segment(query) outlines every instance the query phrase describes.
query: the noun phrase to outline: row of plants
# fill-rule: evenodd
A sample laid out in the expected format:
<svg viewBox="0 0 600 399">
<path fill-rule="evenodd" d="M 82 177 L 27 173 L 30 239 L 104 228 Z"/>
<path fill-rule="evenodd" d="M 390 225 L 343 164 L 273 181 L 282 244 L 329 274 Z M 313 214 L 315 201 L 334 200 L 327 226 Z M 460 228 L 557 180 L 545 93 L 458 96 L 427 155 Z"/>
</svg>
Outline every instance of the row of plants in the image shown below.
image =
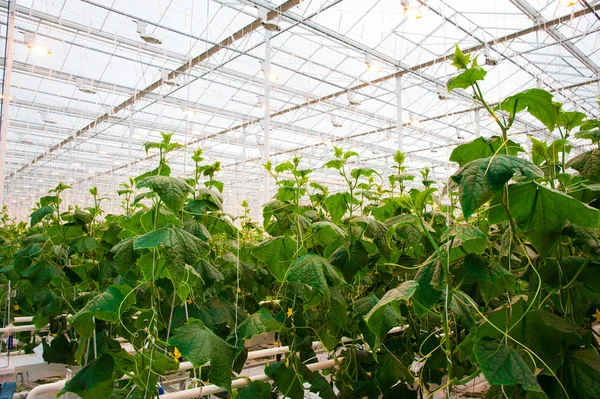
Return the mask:
<svg viewBox="0 0 600 399">
<path fill-rule="evenodd" d="M 165 133 L 161 142 L 146 143 L 146 152 L 157 154 L 157 167 L 119 187 L 123 211 L 121 215 L 103 214 L 101 194 L 92 188 L 93 207 L 63 207 L 61 194 L 70 187 L 60 184 L 40 200 L 27 225 L 2 217 L 0 265 L 4 282 L 10 280 L 18 295 L 13 299 L 14 315 L 32 315 L 38 328 L 49 324 L 54 339 L 43 347 L 45 361 L 84 366 L 63 389 L 86 398 L 147 398 L 157 396 L 160 380 L 176 371 L 181 360 L 192 362 L 192 385 L 216 384 L 238 398 L 271 398 L 274 393 L 294 399 L 302 398 L 307 390 L 322 397 L 425 398 L 440 390 L 450 396 L 455 388 L 483 375 L 491 386 L 487 398 L 596 398 L 600 389 L 600 354 L 592 323 L 600 318 L 600 148 L 571 156 L 573 137 L 600 144 L 600 122 L 580 112 L 567 112 L 543 89 L 531 89 L 509 97 L 493 108 L 485 101 L 480 85 L 487 73 L 472 56 L 457 49 L 452 61 L 460 72 L 448 82 L 448 90 L 465 89 L 494 119 L 501 134 L 456 146 L 449 159 L 460 167 L 445 185 L 431 181 L 425 168 L 420 189 L 406 169 L 402 152 L 395 154 L 393 172 L 386 183 L 378 170 L 353 166 L 359 154 L 336 147 L 332 159 L 323 166 L 346 182 L 346 189 L 334 192 L 314 181 L 299 156 L 278 165 L 264 165 L 278 189 L 272 201 L 264 205 L 262 226 L 250 219 L 248 205 L 238 218 L 222 211 L 224 183 L 218 180 L 219 163 L 205 164 L 200 148 L 193 153 L 194 173 L 188 180 L 170 176 L 169 160 L 180 146 Z M 264 367 L 272 382 L 254 382 L 238 391 L 231 388 L 232 377 L 241 371 L 247 356 L 246 340 L 266 332 L 277 333 L 281 344 L 292 348 L 285 358 Z M 532 115 L 552 133 L 547 142 L 533 138 L 530 153 L 509 137 L 520 114 Z M 306 365 L 318 360 L 311 342 L 320 341 L 339 365 L 328 372 L 311 372 Z M 117 338 L 124 338 L 135 347 L 135 354 L 122 350 Z M 29 351 L 34 338 L 22 333 L 19 337 Z M 387 333 L 400 325 L 401 332 Z"/>
</svg>

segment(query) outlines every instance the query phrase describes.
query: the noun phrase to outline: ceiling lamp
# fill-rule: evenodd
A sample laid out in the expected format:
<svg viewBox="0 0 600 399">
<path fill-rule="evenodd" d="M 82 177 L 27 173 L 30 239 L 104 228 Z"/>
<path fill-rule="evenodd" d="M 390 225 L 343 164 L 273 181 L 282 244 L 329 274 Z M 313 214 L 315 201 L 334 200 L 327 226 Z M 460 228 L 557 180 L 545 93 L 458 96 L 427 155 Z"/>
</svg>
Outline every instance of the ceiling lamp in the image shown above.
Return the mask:
<svg viewBox="0 0 600 399">
<path fill-rule="evenodd" d="M 402 8 L 403 7 L 405 19 L 412 20 L 416 20 L 421 19 L 423 15 L 420 9 L 416 7 L 411 5 L 409 0 L 405 0 L 401 1 Z"/>
<path fill-rule="evenodd" d="M 577 4 L 578 2 L 578 0 L 559 0 L 559 4 L 562 6 L 567 7 L 571 7 Z"/>
<path fill-rule="evenodd" d="M 335 115 L 331 115 L 330 118 L 331 122 L 333 126 L 333 127 L 337 128 L 341 128 L 342 126 L 342 124 L 341 123 L 337 121 L 337 119 Z"/>
<path fill-rule="evenodd" d="M 494 58 L 491 57 L 490 53 L 490 49 L 486 47 L 483 52 L 485 59 L 485 65 L 490 66 L 494 66 L 498 65 L 498 60 Z"/>
<path fill-rule="evenodd" d="M 177 83 L 177 80 L 173 78 L 174 79 L 169 78 L 169 74 L 167 71 L 163 69 L 161 74 L 162 76 L 162 82 L 166 85 L 174 87 L 179 87 L 180 85 L 178 81 Z"/>
<path fill-rule="evenodd" d="M 95 94 L 97 93 L 93 86 L 85 84 L 83 80 L 81 79 L 77 79 L 76 82 L 77 87 L 79 90 L 80 91 L 86 94 Z"/>
<path fill-rule="evenodd" d="M 455 128 L 456 134 L 456 138 L 459 140 L 464 140 L 465 138 L 465 136 L 463 136 L 462 132 L 459 128 Z"/>
<path fill-rule="evenodd" d="M 262 26 L 267 30 L 273 32 L 277 32 L 281 31 L 281 28 L 277 23 L 275 19 L 271 21 L 268 20 L 268 11 L 265 9 L 260 9 L 259 12 L 259 18 L 261 21 Z"/>
<path fill-rule="evenodd" d="M 197 113 L 196 112 L 193 108 L 187 107 L 182 107 L 182 112 L 187 116 L 193 116 Z"/>
<path fill-rule="evenodd" d="M 52 53 L 50 49 L 46 44 L 42 43 L 34 33 L 28 32 L 24 32 L 24 41 L 27 46 L 30 50 L 32 54 L 39 55 L 49 55 Z"/>
<path fill-rule="evenodd" d="M 369 71 L 370 72 L 375 73 L 379 73 L 381 72 L 381 68 L 379 64 L 375 61 L 374 60 L 372 55 L 370 54 L 365 54 L 365 62 Z"/>
<path fill-rule="evenodd" d="M 448 100 L 449 96 L 448 92 L 444 89 L 440 87 L 438 87 L 437 91 L 438 99 L 442 101 L 444 100 Z"/>
<path fill-rule="evenodd" d="M 262 63 L 261 64 L 261 70 L 266 78 L 267 78 L 271 81 L 275 81 L 279 80 L 279 76 L 278 76 L 273 72 L 270 69 L 268 73 L 266 71 L 266 63 L 264 62 Z"/>
<path fill-rule="evenodd" d="M 355 98 L 355 93 L 353 92 L 348 92 L 347 94 L 347 98 L 350 105 L 353 106 L 360 106 L 361 104 L 361 102 Z"/>
<path fill-rule="evenodd" d="M 416 126 L 420 125 L 421 121 L 416 117 L 414 113 L 410 112 L 409 113 L 409 124 L 412 126 Z"/>
<path fill-rule="evenodd" d="M 57 121 L 54 119 L 52 117 L 49 113 L 41 113 L 41 120 L 46 124 L 57 124 Z"/>
<path fill-rule="evenodd" d="M 147 23 L 141 21 L 137 21 L 137 32 L 140 36 L 146 43 L 159 45 L 162 44 L 162 41 L 152 33 L 148 33 L 146 32 L 147 28 Z"/>
</svg>

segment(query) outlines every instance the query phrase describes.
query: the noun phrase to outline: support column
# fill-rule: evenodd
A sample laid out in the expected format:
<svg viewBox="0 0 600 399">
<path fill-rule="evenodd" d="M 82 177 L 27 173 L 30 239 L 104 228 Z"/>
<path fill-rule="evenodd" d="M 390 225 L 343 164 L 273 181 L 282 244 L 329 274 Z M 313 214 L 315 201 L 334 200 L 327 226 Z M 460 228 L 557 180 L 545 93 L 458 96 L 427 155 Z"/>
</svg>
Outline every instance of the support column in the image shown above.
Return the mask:
<svg viewBox="0 0 600 399">
<path fill-rule="evenodd" d="M 246 126 L 244 126 L 242 132 L 243 132 L 242 141 L 243 139 L 242 148 L 242 200 L 246 200 L 246 190 L 247 180 L 246 169 L 247 157 L 246 153 L 247 145 L 247 130 Z"/>
<path fill-rule="evenodd" d="M 475 133 L 476 137 L 481 137 L 481 130 L 480 115 L 480 111 L 479 109 L 475 109 L 474 111 L 474 115 Z"/>
<path fill-rule="evenodd" d="M 15 6 L 16 0 L 9 0 L 7 9 L 8 11 L 8 19 L 7 34 L 5 46 L 5 56 L 2 95 L 2 104 L 0 116 L 0 208 L 4 205 L 5 167 L 7 151 L 7 137 L 9 122 L 10 91 L 13 60 L 14 28 L 15 24 Z"/>
<path fill-rule="evenodd" d="M 399 75 L 396 79 L 397 108 L 397 150 L 403 151 L 403 143 L 404 139 L 403 128 L 403 117 L 402 94 L 402 85 L 401 78 Z"/>
<path fill-rule="evenodd" d="M 263 66 L 265 93 L 263 105 L 264 107 L 263 128 L 264 132 L 263 149 L 263 163 L 267 163 L 269 161 L 270 153 L 270 127 L 271 123 L 270 116 L 271 110 L 270 99 L 271 55 L 271 45 L 270 41 L 271 37 L 271 31 L 264 29 L 265 37 L 265 60 Z M 270 175 L 265 171 L 264 174 L 264 204 L 270 201 Z"/>
</svg>

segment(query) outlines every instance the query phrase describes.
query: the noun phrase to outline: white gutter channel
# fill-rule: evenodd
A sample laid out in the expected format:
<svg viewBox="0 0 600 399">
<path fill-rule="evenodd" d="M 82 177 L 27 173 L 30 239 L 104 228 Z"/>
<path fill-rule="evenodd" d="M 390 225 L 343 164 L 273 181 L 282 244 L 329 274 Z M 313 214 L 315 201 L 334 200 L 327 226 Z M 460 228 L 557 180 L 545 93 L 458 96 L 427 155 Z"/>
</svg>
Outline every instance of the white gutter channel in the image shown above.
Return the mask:
<svg viewBox="0 0 600 399">
<path fill-rule="evenodd" d="M 159 397 L 167 399 L 174 398 L 180 399 L 187 398 L 194 398 L 198 396 L 198 392 L 202 392 L 203 395 L 224 391 L 224 389 L 211 385 L 202 387 L 170 394 L 162 395 Z M 32 389 L 27 396 L 27 399 L 34 399 L 38 395 L 53 393 L 57 393 L 63 389 L 67 380 L 61 380 L 53 383 L 38 386 Z M 288 353 L 290 350 L 288 346 L 253 351 L 248 353 L 247 361 L 262 358 Z M 263 381 L 269 380 L 268 376 L 264 374 L 248 378 L 250 379 L 243 378 L 232 381 L 232 387 L 236 388 L 245 386 L 249 384 L 249 380 L 254 381 L 258 380 Z M 312 371 L 320 370 L 332 367 L 343 358 L 339 358 L 336 360 L 329 360 L 308 365 Z M 191 362 L 182 362 L 179 367 L 178 372 L 182 372 L 194 368 Z M 406 327 L 396 327 L 389 331 L 388 334 L 404 331 Z M 312 347 L 315 349 L 322 348 L 323 344 L 319 341 L 314 341 Z M 342 342 L 349 342 L 353 339 L 343 338 Z M 128 375 L 120 379 L 122 380 L 129 379 Z M 175 396 L 184 394 L 193 395 L 191 396 Z M 202 366 L 210 366 L 210 362 Z M 310 367 L 316 368 L 314 370 Z M 211 390 L 209 393 L 207 389 Z M 211 391 L 217 389 L 215 392 Z"/>
</svg>

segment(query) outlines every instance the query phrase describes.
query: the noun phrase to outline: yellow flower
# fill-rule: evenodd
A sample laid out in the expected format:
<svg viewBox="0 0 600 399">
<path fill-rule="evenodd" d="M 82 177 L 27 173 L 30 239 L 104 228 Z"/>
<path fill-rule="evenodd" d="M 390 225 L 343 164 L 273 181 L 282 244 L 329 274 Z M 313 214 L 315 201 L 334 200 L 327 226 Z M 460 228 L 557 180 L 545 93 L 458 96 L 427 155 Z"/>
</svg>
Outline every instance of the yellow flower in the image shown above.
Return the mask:
<svg viewBox="0 0 600 399">
<path fill-rule="evenodd" d="M 287 315 L 288 317 L 292 317 L 293 313 L 293 309 L 292 308 L 288 308 Z"/>
<path fill-rule="evenodd" d="M 18 304 L 17 304 L 13 306 L 13 310 L 16 311 L 18 311 L 20 308 Z"/>
<path fill-rule="evenodd" d="M 368 371 L 370 372 L 366 372 L 366 374 L 368 377 L 372 377 L 372 372 Z"/>
<path fill-rule="evenodd" d="M 238 287 L 237 290 L 238 293 L 241 293 L 241 291 L 242 293 L 241 288 Z"/>
<path fill-rule="evenodd" d="M 597 307 L 596 312 L 593 316 L 594 317 L 596 322 L 600 323 L 600 311 Z"/>
<path fill-rule="evenodd" d="M 175 347 L 173 353 L 169 355 L 175 360 L 178 362 L 179 360 L 182 356 L 177 347 Z"/>
<path fill-rule="evenodd" d="M 192 298 L 189 298 L 185 301 L 189 304 L 192 304 L 193 301 Z"/>
</svg>

